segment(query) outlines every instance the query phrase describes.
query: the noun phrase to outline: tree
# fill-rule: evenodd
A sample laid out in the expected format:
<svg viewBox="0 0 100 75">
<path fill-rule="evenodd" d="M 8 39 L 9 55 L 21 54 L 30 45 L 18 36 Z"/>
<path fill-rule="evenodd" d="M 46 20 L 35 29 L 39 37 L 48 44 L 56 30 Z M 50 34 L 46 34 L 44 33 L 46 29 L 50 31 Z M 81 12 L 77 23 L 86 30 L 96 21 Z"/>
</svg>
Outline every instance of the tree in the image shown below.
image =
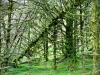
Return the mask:
<svg viewBox="0 0 100 75">
<path fill-rule="evenodd" d="M 81 37 L 81 39 L 82 51 L 81 49 L 82 55 L 82 69 L 85 70 L 85 61 L 84 58 L 85 60 L 84 53 L 84 46 L 83 33 L 83 29 L 84 23 L 82 15 L 83 12 L 82 7 L 82 2 L 80 0 L 80 31 L 81 35 L 80 33 Z"/>
<path fill-rule="evenodd" d="M 1 27 L 2 21 L 2 17 L 0 17 L 0 65 L 2 61 L 1 60 L 1 51 L 2 53 L 1 49 L 2 45 L 1 34 Z M 0 12 L 1 10 L 2 4 L 1 5 L 2 1 L 2 0 L 0 2 Z M 1 11 L 0 13 L 0 16 L 2 16 L 2 12 Z M 0 66 L 1 68 L 1 64 Z"/>
<path fill-rule="evenodd" d="M 94 0 L 92 0 L 92 2 L 89 0 L 88 1 L 86 0 L 8 0 L 7 2 L 3 2 L 9 6 L 2 10 L 7 10 L 6 14 L 3 14 L 5 12 L 0 12 L 0 16 L 3 15 L 0 18 L 0 23 L 3 22 L 5 23 L 1 24 L 0 25 L 0 29 L 2 33 L 1 35 L 0 33 L 0 54 L 1 52 L 5 55 L 3 57 L 4 61 L 2 63 L 5 63 L 2 65 L 7 66 L 13 64 L 14 68 L 15 66 L 16 68 L 18 61 L 24 57 L 26 57 L 30 60 L 31 58 L 34 62 L 36 58 L 42 58 L 42 60 L 49 61 L 48 58 L 51 54 L 55 57 L 51 58 L 55 60 L 53 60 L 53 66 L 55 71 L 57 68 L 57 63 L 63 62 L 64 59 L 68 59 L 67 60 L 66 62 L 70 62 L 70 68 L 68 67 L 69 71 L 70 69 L 71 68 L 75 68 L 72 66 L 76 66 L 76 60 L 81 60 L 76 57 L 81 58 L 82 64 L 83 69 L 85 69 L 85 65 L 86 61 L 84 61 L 87 56 L 85 53 L 85 50 L 87 54 L 91 45 L 91 50 L 92 48 L 91 43 L 93 40 L 93 62 L 94 60 L 93 75 L 95 75 L 99 70 L 98 66 L 97 68 L 99 57 L 98 59 L 99 53 L 98 49 L 99 45 L 99 35 L 98 30 L 99 27 L 97 18 L 99 18 L 97 16 L 99 12 L 97 8 L 98 3 Z M 92 24 L 92 28 L 90 28 L 91 24 L 90 18 L 91 19 L 92 18 Z M 52 51 L 49 51 L 49 47 L 50 49 L 52 45 L 53 48 Z M 91 4 L 92 3 L 92 16 L 91 18 Z M 2 2 L 0 2 L 0 7 L 2 4 Z M 93 38 L 91 41 L 91 37 L 93 37 Z M 4 44 L 3 46 L 3 42 L 4 40 Z M 72 71 L 74 69 L 71 69 L 71 70 Z M 92 34 L 92 35 L 89 34 L 93 33 Z M 81 55 L 82 57 L 82 58 L 80 57 Z M 0 9 L 1 11 L 1 6 Z M 92 29 L 92 33 L 91 31 Z M 44 60 L 43 58 L 44 56 Z"/>
<path fill-rule="evenodd" d="M 2 18 L 0 18 L 0 54 L 1 52 L 1 42 L 2 44 L 1 37 L 1 28 Z M 0 0 L 0 8 L 1 6 L 2 8 L 2 3 L 1 5 L 2 1 L 3 0 Z M 0 16 L 2 16 L 2 11 L 0 14 Z M 0 9 L 1 12 L 1 8 Z"/>
<path fill-rule="evenodd" d="M 53 40 L 54 52 L 53 50 L 54 60 L 54 70 L 58 69 L 57 68 L 56 61 L 56 57 L 57 45 L 56 47 L 57 41 L 57 21 L 55 19 L 54 21 L 53 25 L 54 23 L 54 27 L 53 38 L 54 36 Z"/>
<path fill-rule="evenodd" d="M 8 23 L 6 33 L 7 31 L 6 36 L 6 47 L 4 55 L 5 55 L 5 65 L 9 65 L 8 60 L 9 62 L 9 57 L 10 45 L 10 37 L 11 33 L 10 35 L 11 31 L 11 20 L 12 16 L 11 18 L 13 4 L 13 0 L 9 0 L 8 11 Z"/>
<path fill-rule="evenodd" d="M 48 33 L 46 29 L 45 35 L 43 36 L 45 36 L 44 39 L 45 39 L 44 42 L 44 57 L 47 62 L 48 60 Z"/>
<path fill-rule="evenodd" d="M 96 8 L 97 4 L 97 0 L 92 0 L 92 29 L 93 43 L 93 74 L 91 75 L 99 75 L 100 74 L 99 71 L 100 70 L 99 65 L 99 56 L 98 58 L 99 54 L 99 41 L 98 43 L 99 39 L 98 28 L 99 28 L 97 22 L 97 13 L 95 12 L 97 12 Z"/>
</svg>

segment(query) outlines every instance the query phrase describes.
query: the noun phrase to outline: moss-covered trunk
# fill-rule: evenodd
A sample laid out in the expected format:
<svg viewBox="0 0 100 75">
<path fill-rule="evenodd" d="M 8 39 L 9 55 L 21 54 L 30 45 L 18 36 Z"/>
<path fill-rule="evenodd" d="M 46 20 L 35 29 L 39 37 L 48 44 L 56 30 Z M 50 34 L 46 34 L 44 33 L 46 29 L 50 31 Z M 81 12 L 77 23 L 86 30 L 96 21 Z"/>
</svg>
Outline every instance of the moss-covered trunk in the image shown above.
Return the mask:
<svg viewBox="0 0 100 75">
<path fill-rule="evenodd" d="M 1 52 L 1 24 L 2 18 L 0 17 L 0 54 Z M 2 1 L 3 0 L 0 0 L 0 9 L 1 9 L 2 3 L 1 5 Z M 1 10 L 0 11 L 0 16 L 3 16 L 2 15 L 2 14 Z"/>
<path fill-rule="evenodd" d="M 97 2 L 96 4 L 97 1 L 96 0 L 92 0 L 92 29 L 93 43 L 93 74 L 91 75 L 100 75 L 99 70 L 99 56 L 98 58 L 99 52 L 99 43 L 98 40 L 99 42 L 98 38 L 99 40 L 98 35 L 99 37 L 98 32 L 97 17 L 96 19 L 97 15 L 96 10 L 97 12 L 96 8 Z"/>
<path fill-rule="evenodd" d="M 57 68 L 56 61 L 56 54 L 57 48 L 56 43 L 57 45 L 57 21 L 55 21 L 54 24 L 54 30 L 53 35 L 54 39 L 53 37 L 54 41 L 53 39 L 54 43 L 53 41 L 54 49 L 53 53 L 54 55 L 54 70 L 58 69 Z"/>
<path fill-rule="evenodd" d="M 11 16 L 12 12 L 13 0 L 9 0 L 8 13 L 8 21 L 6 33 L 6 47 L 4 55 L 5 57 L 5 63 L 4 63 L 6 67 L 9 63 L 9 57 L 10 45 L 10 39 L 11 27 Z"/>
<path fill-rule="evenodd" d="M 81 49 L 82 57 L 82 69 L 85 70 L 85 63 L 84 50 L 84 41 L 83 38 L 84 40 L 83 36 L 84 38 L 83 34 L 84 36 L 83 32 L 83 28 L 84 24 L 83 26 L 84 23 L 82 15 L 83 11 L 81 10 L 80 11 L 80 29 L 81 37 L 81 41 L 82 51 Z M 82 6 L 80 1 L 80 10 L 81 8 L 82 10 Z"/>
<path fill-rule="evenodd" d="M 73 57 L 74 53 L 73 48 L 73 23 L 72 19 L 67 19 L 66 32 L 66 40 L 65 44 L 66 54 L 66 58 L 68 58 L 69 56 L 69 58 Z"/>
<path fill-rule="evenodd" d="M 48 34 L 46 29 L 45 34 L 44 40 L 45 38 L 44 43 L 44 57 L 47 62 L 48 60 Z"/>
</svg>

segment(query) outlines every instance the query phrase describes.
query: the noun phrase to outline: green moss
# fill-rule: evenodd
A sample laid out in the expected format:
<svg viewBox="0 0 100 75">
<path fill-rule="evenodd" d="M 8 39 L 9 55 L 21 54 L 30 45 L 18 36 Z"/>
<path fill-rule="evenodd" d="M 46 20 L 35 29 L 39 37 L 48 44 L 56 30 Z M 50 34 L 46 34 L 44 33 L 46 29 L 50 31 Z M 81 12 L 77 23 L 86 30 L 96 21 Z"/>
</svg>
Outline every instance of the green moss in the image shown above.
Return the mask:
<svg viewBox="0 0 100 75">
<path fill-rule="evenodd" d="M 79 64 L 80 63 L 82 62 L 81 61 L 78 63 L 77 67 L 72 71 L 68 69 L 68 66 L 70 63 L 70 61 L 68 65 L 68 63 L 66 60 L 62 62 L 57 64 L 57 68 L 58 67 L 56 71 L 53 70 L 52 65 L 51 63 L 53 62 L 47 62 L 46 65 L 41 64 L 39 65 L 34 65 L 34 63 L 32 64 L 22 64 L 18 65 L 18 68 L 10 68 L 9 71 L 2 75 L 69 75 L 67 74 L 72 75 L 90 75 L 88 74 L 92 75 L 91 74 L 92 69 L 91 71 L 92 65 L 92 60 L 86 60 L 86 71 L 82 71 L 81 66 L 81 64 Z"/>
</svg>

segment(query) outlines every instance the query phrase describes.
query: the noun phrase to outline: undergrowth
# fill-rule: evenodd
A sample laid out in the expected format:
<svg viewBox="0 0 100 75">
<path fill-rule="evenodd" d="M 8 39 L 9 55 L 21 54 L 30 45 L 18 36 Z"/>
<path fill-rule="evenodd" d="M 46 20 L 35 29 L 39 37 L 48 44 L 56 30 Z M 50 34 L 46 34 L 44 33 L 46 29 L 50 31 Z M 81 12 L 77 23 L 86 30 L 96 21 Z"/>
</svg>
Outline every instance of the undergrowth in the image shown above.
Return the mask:
<svg viewBox="0 0 100 75">
<path fill-rule="evenodd" d="M 22 64 L 18 65 L 18 68 L 11 68 L 5 73 L 1 75 L 91 75 L 92 67 L 92 62 L 91 64 L 92 60 L 86 60 L 86 65 L 85 63 L 86 67 L 85 65 L 86 69 L 87 70 L 83 71 L 81 65 L 82 67 L 81 62 L 82 61 L 77 62 L 76 64 L 72 64 L 72 62 L 67 60 L 64 61 L 57 64 L 57 70 L 55 70 L 57 71 L 53 70 L 53 63 L 49 61 L 50 62 L 42 62 L 35 64 L 37 63 L 33 64 L 35 63 L 28 64 L 28 63 L 26 64 Z M 72 71 L 71 69 L 72 67 Z"/>
</svg>

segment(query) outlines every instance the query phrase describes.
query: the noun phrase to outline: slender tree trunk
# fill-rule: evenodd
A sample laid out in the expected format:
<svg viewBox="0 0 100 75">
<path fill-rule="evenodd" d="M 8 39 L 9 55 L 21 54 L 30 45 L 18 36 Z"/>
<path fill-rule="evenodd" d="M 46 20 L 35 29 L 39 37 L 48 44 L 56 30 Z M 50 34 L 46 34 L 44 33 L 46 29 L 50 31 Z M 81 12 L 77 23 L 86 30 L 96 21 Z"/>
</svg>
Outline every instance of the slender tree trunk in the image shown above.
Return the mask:
<svg viewBox="0 0 100 75">
<path fill-rule="evenodd" d="M 99 43 L 98 40 L 99 42 L 98 38 L 99 40 L 98 35 L 99 37 L 98 30 L 97 20 L 96 17 L 97 17 L 96 8 L 97 3 L 96 0 L 92 0 L 92 29 L 93 43 L 93 74 L 91 75 L 100 75 L 99 70 L 99 56 L 98 58 L 99 52 Z"/>
<path fill-rule="evenodd" d="M 72 37 L 73 49 L 72 48 L 73 52 L 73 63 L 76 63 L 77 62 L 76 55 L 76 45 L 77 47 L 76 43 L 77 45 L 76 40 L 76 33 L 77 25 L 77 21 L 72 20 Z M 72 6 L 74 8 L 78 8 L 73 5 Z M 72 13 L 76 13 L 76 11 L 72 11 Z M 74 16 L 73 17 L 74 19 Z"/>
<path fill-rule="evenodd" d="M 0 60 L 2 59 L 1 56 L 1 46 L 2 48 L 1 44 L 2 46 L 1 35 L 1 29 L 2 19 L 1 15 L 2 16 L 1 8 L 2 4 L 1 5 L 2 1 L 3 0 L 0 0 Z M 2 61 L 0 61 L 0 68 L 3 67 L 1 65 Z M 2 71 L 0 69 L 0 73 L 0 75 Z"/>
<path fill-rule="evenodd" d="M 8 23 L 7 30 L 7 34 L 6 38 L 7 48 L 9 48 L 10 38 L 11 25 L 11 20 L 12 8 L 13 3 L 11 2 L 14 0 L 9 0 L 8 13 Z"/>
<path fill-rule="evenodd" d="M 48 34 L 46 29 L 44 37 L 44 57 L 47 62 L 48 60 Z"/>
<path fill-rule="evenodd" d="M 74 52 L 73 49 L 73 32 L 72 28 L 73 30 L 72 26 L 73 28 L 73 23 L 71 19 L 67 19 L 66 32 L 66 40 L 65 44 L 66 46 L 65 45 L 66 53 L 66 58 L 69 57 L 69 58 L 73 57 Z"/>
<path fill-rule="evenodd" d="M 73 44 L 74 56 L 74 60 L 75 64 L 77 61 L 76 57 L 76 53 L 77 43 L 76 36 L 77 30 L 76 32 L 77 26 L 77 21 L 74 21 L 73 28 L 74 28 L 73 33 Z"/>
<path fill-rule="evenodd" d="M 10 47 L 9 49 L 10 41 L 10 37 L 11 25 L 11 20 L 12 8 L 13 4 L 12 1 L 14 0 L 9 0 L 8 13 L 8 23 L 6 33 L 7 31 L 6 36 L 6 44 L 5 57 L 5 66 L 10 65 L 8 63 L 9 55 Z"/>
<path fill-rule="evenodd" d="M 1 41 L 1 29 L 2 19 L 1 15 L 2 17 L 2 13 L 1 10 L 0 9 L 0 11 L 1 12 L 0 15 L 0 54 L 1 52 L 1 44 L 2 46 Z M 3 0 L 0 0 L 0 8 L 1 9 L 1 8 L 2 4 L 1 5 L 2 1 Z"/>
<path fill-rule="evenodd" d="M 45 41 L 44 44 L 44 55 L 45 61 L 48 61 L 48 41 Z"/>
<path fill-rule="evenodd" d="M 54 40 L 54 53 L 53 51 L 54 57 L 54 70 L 58 69 L 57 68 L 56 61 L 56 52 L 57 48 L 56 45 L 57 41 L 56 43 L 57 37 L 57 26 L 54 22 L 55 26 L 54 24 L 54 34 L 53 32 Z"/>
<path fill-rule="evenodd" d="M 48 61 L 48 38 L 46 42 L 46 57 L 45 57 L 46 61 Z M 48 35 L 48 34 L 47 34 Z M 48 37 L 48 36 L 47 36 Z"/>
<path fill-rule="evenodd" d="M 82 69 L 85 70 L 85 63 L 84 50 L 84 45 L 83 38 L 84 40 L 83 35 L 83 22 L 82 17 L 83 19 L 82 14 L 83 13 L 82 10 L 80 10 L 80 29 L 81 37 L 81 41 L 82 51 L 81 49 L 82 57 Z M 82 6 L 80 1 L 80 9 L 82 9 Z"/>
</svg>

